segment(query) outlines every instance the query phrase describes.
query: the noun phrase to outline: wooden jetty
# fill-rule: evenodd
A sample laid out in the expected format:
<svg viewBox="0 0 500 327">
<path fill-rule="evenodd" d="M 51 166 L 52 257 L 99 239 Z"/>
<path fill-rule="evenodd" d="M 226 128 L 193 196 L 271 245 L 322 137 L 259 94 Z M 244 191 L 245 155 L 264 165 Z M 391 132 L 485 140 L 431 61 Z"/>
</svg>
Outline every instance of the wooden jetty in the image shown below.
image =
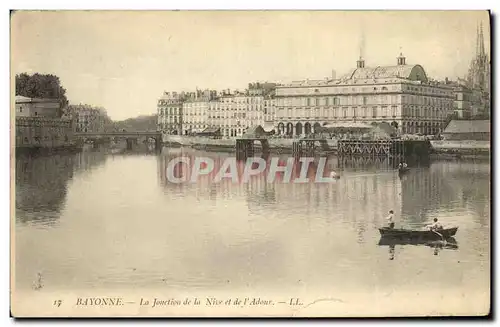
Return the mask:
<svg viewBox="0 0 500 327">
<path fill-rule="evenodd" d="M 255 152 L 255 141 L 260 141 L 262 148 L 262 153 L 267 155 L 270 151 L 269 143 L 267 138 L 259 137 L 247 137 L 245 138 L 241 138 L 236 140 L 236 156 L 237 160 L 244 159 L 249 157 L 253 157 Z"/>
<path fill-rule="evenodd" d="M 412 140 L 390 139 L 383 140 L 338 140 L 338 147 L 337 151 L 339 156 L 362 156 L 403 157 L 428 157 L 431 150 L 431 143 L 427 140 Z"/>
<path fill-rule="evenodd" d="M 414 156 L 419 157 L 428 157 L 431 150 L 431 143 L 427 140 L 411 140 L 391 139 L 373 140 L 348 139 L 344 140 L 338 140 L 336 152 L 340 156 L 386 157 L 401 157 L 401 158 Z M 292 151 L 294 156 L 313 156 L 319 152 L 324 152 L 328 153 L 334 151 L 329 146 L 326 139 L 301 139 L 293 142 Z"/>
<path fill-rule="evenodd" d="M 300 139 L 293 142 L 292 145 L 292 152 L 294 156 L 314 156 L 320 152 L 327 153 L 334 152 L 329 146 L 326 139 Z"/>
</svg>

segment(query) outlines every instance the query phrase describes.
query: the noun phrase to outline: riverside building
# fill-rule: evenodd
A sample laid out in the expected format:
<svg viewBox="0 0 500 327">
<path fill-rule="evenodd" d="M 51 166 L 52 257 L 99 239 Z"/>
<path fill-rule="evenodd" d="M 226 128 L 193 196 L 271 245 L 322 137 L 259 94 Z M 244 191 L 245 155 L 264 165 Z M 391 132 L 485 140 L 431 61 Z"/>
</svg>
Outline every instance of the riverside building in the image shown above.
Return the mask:
<svg viewBox="0 0 500 327">
<path fill-rule="evenodd" d="M 278 134 L 293 136 L 302 136 L 313 132 L 315 127 L 334 122 L 355 122 L 374 123 L 385 122 L 395 127 L 401 134 L 434 134 L 440 132 L 448 116 L 453 113 L 454 94 L 453 87 L 434 82 L 430 80 L 421 65 L 407 64 L 405 57 L 401 54 L 397 59 L 397 64 L 393 66 L 387 66 L 365 67 L 365 62 L 361 57 L 357 62 L 357 67 L 340 79 L 308 80 L 295 82 L 285 85 L 278 86 L 276 90 L 276 112 L 275 116 Z"/>
<path fill-rule="evenodd" d="M 164 133 L 164 134 L 179 135 L 182 133 L 183 121 L 183 103 L 186 96 L 184 92 L 179 93 L 177 92 L 165 92 L 158 101 L 157 107 L 158 119 L 158 130 Z"/>
<path fill-rule="evenodd" d="M 217 92 L 213 90 L 196 90 L 196 92 L 192 92 L 186 93 L 186 95 L 182 105 L 182 135 L 191 135 L 202 131 L 208 127 L 208 114 L 211 102 L 217 100 Z"/>
</svg>

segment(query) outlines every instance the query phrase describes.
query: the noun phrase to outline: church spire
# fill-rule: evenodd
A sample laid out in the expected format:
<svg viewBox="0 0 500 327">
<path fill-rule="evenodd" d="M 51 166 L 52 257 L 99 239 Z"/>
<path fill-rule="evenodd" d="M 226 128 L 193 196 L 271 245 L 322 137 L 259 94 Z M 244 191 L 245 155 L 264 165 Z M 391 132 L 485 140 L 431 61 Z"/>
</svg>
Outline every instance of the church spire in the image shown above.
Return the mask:
<svg viewBox="0 0 500 327">
<path fill-rule="evenodd" d="M 479 42 L 480 48 L 480 52 L 479 54 L 481 58 L 484 58 L 485 56 L 484 37 L 483 34 L 483 25 L 481 21 L 480 26 Z"/>
<path fill-rule="evenodd" d="M 476 58 L 480 57 L 479 56 L 479 51 L 480 51 L 479 49 L 480 47 L 479 42 L 480 44 L 479 38 L 480 40 L 479 33 L 479 25 L 477 25 L 476 28 Z"/>
</svg>

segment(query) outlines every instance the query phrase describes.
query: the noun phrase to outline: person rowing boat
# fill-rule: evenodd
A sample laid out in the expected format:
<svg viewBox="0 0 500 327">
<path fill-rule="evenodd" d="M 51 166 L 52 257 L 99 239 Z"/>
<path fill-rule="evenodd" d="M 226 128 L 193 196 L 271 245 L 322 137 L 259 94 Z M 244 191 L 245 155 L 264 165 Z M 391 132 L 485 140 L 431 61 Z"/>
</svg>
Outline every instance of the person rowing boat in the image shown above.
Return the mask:
<svg viewBox="0 0 500 327">
<path fill-rule="evenodd" d="M 429 230 L 435 233 L 441 237 L 444 241 L 444 238 L 442 234 L 437 231 L 439 231 L 443 230 L 443 226 L 439 223 L 437 218 L 434 218 L 433 221 L 433 223 L 426 226 Z"/>
<path fill-rule="evenodd" d="M 341 177 L 334 171 L 333 171 L 330 173 L 330 177 L 334 179 L 338 179 Z"/>
</svg>

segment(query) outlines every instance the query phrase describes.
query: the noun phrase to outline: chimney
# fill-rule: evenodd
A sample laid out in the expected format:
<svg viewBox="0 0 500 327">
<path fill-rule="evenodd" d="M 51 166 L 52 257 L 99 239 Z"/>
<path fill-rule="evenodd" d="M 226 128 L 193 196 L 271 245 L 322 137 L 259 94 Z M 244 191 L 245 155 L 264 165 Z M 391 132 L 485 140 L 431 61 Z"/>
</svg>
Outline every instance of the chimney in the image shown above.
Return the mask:
<svg viewBox="0 0 500 327">
<path fill-rule="evenodd" d="M 357 68 L 363 68 L 365 67 L 365 63 L 363 59 L 362 60 L 361 56 L 357 62 Z"/>
<path fill-rule="evenodd" d="M 332 79 L 335 80 L 336 78 L 336 72 L 333 68 L 332 70 Z"/>
<path fill-rule="evenodd" d="M 403 55 L 401 52 L 399 57 L 397 57 L 397 64 L 400 65 L 406 65 L 405 60 L 406 59 Z"/>
</svg>

